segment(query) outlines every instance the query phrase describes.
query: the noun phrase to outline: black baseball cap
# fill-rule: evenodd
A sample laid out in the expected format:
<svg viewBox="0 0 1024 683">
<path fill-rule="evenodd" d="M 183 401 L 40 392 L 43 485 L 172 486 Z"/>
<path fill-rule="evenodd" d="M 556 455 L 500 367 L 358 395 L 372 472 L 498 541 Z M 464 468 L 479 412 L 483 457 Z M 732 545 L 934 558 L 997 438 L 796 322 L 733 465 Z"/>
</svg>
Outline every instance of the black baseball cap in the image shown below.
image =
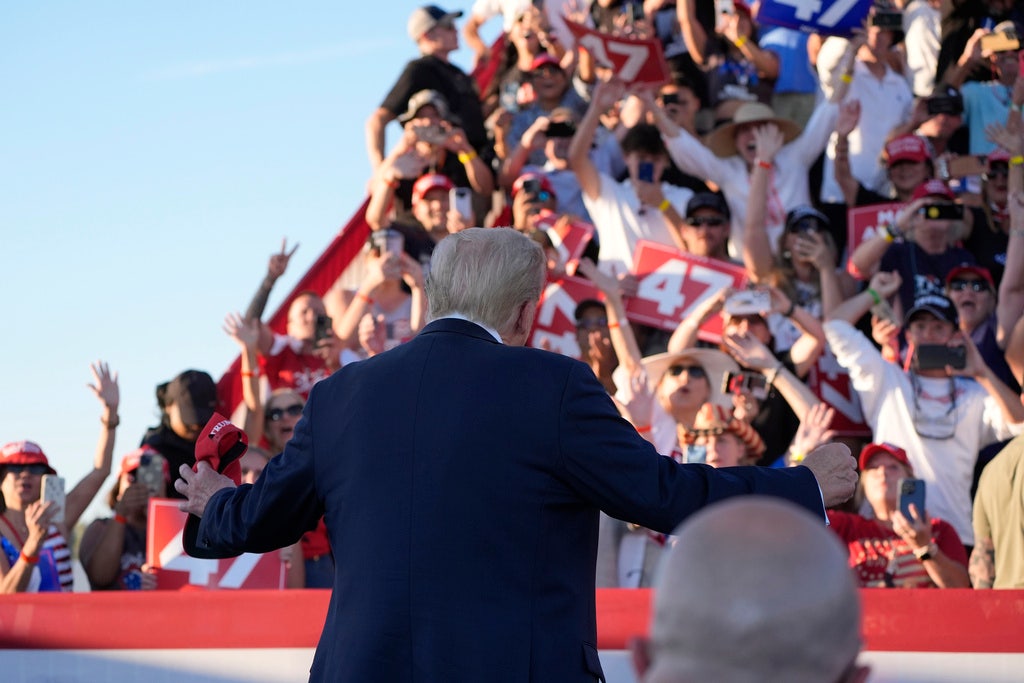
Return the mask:
<svg viewBox="0 0 1024 683">
<path fill-rule="evenodd" d="M 714 210 L 723 215 L 727 221 L 730 220 L 730 213 L 728 205 L 723 195 L 719 193 L 705 192 L 698 192 L 691 197 L 686 207 L 685 217 L 690 218 L 697 210 L 705 208 Z"/>
</svg>

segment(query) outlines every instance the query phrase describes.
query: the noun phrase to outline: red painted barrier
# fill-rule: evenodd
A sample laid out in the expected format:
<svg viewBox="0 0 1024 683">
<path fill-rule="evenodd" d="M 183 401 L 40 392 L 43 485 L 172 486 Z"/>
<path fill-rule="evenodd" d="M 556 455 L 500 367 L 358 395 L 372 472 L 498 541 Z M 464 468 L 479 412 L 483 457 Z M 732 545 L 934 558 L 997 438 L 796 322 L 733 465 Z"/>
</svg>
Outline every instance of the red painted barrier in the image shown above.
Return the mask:
<svg viewBox="0 0 1024 683">
<path fill-rule="evenodd" d="M 112 592 L 81 594 L 23 594 L 0 597 L 0 647 L 8 649 L 62 649 L 66 650 L 176 648 L 185 649 L 222 648 L 314 648 L 326 614 L 329 592 L 325 590 L 255 591 Z M 864 609 L 864 635 L 867 651 L 1010 653 L 1024 653 L 1024 591 L 918 590 L 861 590 Z M 651 595 L 649 590 L 599 589 L 597 595 L 599 633 L 598 646 L 601 650 L 622 650 L 631 637 L 647 632 Z"/>
</svg>

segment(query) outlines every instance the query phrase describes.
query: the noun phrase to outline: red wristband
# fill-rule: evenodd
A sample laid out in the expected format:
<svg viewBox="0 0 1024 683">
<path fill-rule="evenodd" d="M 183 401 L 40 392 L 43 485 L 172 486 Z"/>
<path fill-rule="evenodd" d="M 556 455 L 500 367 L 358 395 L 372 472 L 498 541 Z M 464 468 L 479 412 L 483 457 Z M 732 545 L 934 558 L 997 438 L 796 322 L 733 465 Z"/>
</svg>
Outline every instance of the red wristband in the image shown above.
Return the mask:
<svg viewBox="0 0 1024 683">
<path fill-rule="evenodd" d="M 127 523 L 127 519 L 122 515 L 118 513 L 115 513 L 114 518 L 113 518 L 116 523 L 121 524 L 123 525 Z"/>
<path fill-rule="evenodd" d="M 371 297 L 367 296 L 367 295 L 357 291 L 354 297 L 363 301 L 368 305 L 373 305 L 374 301 Z"/>
<path fill-rule="evenodd" d="M 772 163 L 761 160 L 757 160 L 757 165 L 762 168 L 767 170 L 771 170 L 772 168 Z"/>
<path fill-rule="evenodd" d="M 651 425 L 647 425 L 643 426 L 634 427 L 639 434 L 644 434 L 649 433 L 653 430 Z"/>
<path fill-rule="evenodd" d="M 607 324 L 609 330 L 615 329 L 617 329 L 620 327 L 620 323 L 614 321 Z"/>
<path fill-rule="evenodd" d="M 33 565 L 38 564 L 39 560 L 39 556 L 31 557 L 25 554 L 24 551 L 21 551 L 19 557 L 28 564 Z"/>
<path fill-rule="evenodd" d="M 258 371 L 241 371 L 241 377 L 245 378 L 258 377 L 259 375 Z"/>
</svg>

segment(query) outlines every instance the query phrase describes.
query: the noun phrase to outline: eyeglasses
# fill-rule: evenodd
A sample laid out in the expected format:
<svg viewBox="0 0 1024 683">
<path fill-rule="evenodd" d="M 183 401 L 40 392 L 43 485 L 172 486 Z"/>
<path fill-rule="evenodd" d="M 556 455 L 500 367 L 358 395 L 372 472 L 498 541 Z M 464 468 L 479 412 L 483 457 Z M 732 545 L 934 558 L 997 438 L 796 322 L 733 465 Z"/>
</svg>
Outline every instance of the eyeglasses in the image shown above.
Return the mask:
<svg viewBox="0 0 1024 683">
<path fill-rule="evenodd" d="M 703 367 L 699 365 L 687 365 L 677 364 L 669 367 L 666 371 L 668 375 L 674 376 L 678 376 L 683 373 L 685 370 L 690 378 L 697 379 L 707 378 L 707 374 Z"/>
<path fill-rule="evenodd" d="M 49 469 L 46 465 L 40 464 L 11 464 L 5 466 L 6 470 L 16 476 L 24 472 L 34 475 L 42 475 L 47 473 Z"/>
<path fill-rule="evenodd" d="M 301 416 L 303 409 L 303 404 L 294 404 L 283 408 L 275 408 L 269 409 L 266 413 L 266 417 L 271 421 L 276 422 L 281 420 L 286 415 L 293 417 Z"/>
<path fill-rule="evenodd" d="M 576 326 L 578 330 L 586 330 L 590 331 L 607 328 L 608 324 L 607 318 L 603 318 L 584 319 L 577 322 Z"/>
<path fill-rule="evenodd" d="M 529 79 L 533 79 L 540 75 L 547 77 L 550 77 L 556 75 L 565 75 L 565 72 L 559 67 L 551 65 L 545 65 L 532 70 L 526 74 Z"/>
<path fill-rule="evenodd" d="M 949 282 L 949 289 L 952 291 L 964 291 L 968 289 L 975 292 L 985 292 L 990 290 L 989 284 L 982 280 L 965 280 L 957 279 Z"/>
<path fill-rule="evenodd" d="M 718 217 L 692 217 L 685 220 L 687 224 L 692 227 L 708 226 L 709 227 L 719 227 L 725 224 L 725 219 Z"/>
</svg>

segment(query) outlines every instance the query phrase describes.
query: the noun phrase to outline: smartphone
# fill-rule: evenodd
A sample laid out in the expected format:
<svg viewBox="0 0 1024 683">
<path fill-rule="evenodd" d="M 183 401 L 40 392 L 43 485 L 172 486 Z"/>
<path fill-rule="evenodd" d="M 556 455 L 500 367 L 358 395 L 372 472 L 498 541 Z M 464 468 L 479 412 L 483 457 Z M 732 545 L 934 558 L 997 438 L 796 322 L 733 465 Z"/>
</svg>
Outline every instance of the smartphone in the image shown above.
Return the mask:
<svg viewBox="0 0 1024 683">
<path fill-rule="evenodd" d="M 400 231 L 390 228 L 380 230 L 376 230 L 371 233 L 372 246 L 382 254 L 391 254 L 400 256 L 404 248 L 404 236 Z"/>
<path fill-rule="evenodd" d="M 41 498 L 42 502 L 51 502 L 53 513 L 51 517 L 51 523 L 63 523 L 65 519 L 65 481 L 61 476 L 47 474 L 42 477 L 42 487 Z"/>
<path fill-rule="evenodd" d="M 687 446 L 684 456 L 684 463 L 690 463 L 705 464 L 706 460 L 707 450 L 705 445 L 691 444 Z"/>
<path fill-rule="evenodd" d="M 1012 51 L 1017 51 L 1019 46 L 1017 41 L 1011 38 L 1003 31 L 998 33 L 991 33 L 981 37 L 980 44 L 983 54 L 987 56 L 993 53 Z"/>
<path fill-rule="evenodd" d="M 161 494 L 161 483 L 165 482 L 164 470 L 166 461 L 162 455 L 154 453 L 140 455 L 139 465 L 136 471 L 136 481 L 145 484 L 153 497 Z"/>
<path fill-rule="evenodd" d="M 548 138 L 570 138 L 576 133 L 576 125 L 570 120 L 564 121 L 555 121 L 548 124 L 545 134 Z"/>
<path fill-rule="evenodd" d="M 725 22 L 723 17 L 726 15 L 732 15 L 736 13 L 734 0 L 715 0 L 716 33 L 720 33 L 723 31 Z"/>
<path fill-rule="evenodd" d="M 918 213 L 928 219 L 935 220 L 963 220 L 964 214 L 964 205 L 956 204 L 941 203 L 924 205 L 918 209 Z"/>
<path fill-rule="evenodd" d="M 679 97 L 677 92 L 673 92 L 671 93 L 666 93 L 661 95 L 662 106 L 667 106 L 671 104 L 679 104 Z"/>
<path fill-rule="evenodd" d="M 318 315 L 315 322 L 314 339 L 314 345 L 332 336 L 332 317 L 325 315 Z"/>
<path fill-rule="evenodd" d="M 889 302 L 883 299 L 879 303 L 872 306 L 870 310 L 872 315 L 882 320 L 885 320 L 897 326 L 901 326 L 901 322 L 897 317 Z"/>
<path fill-rule="evenodd" d="M 984 156 L 978 155 L 964 155 L 949 159 L 947 163 L 947 170 L 949 177 L 958 178 L 962 178 L 970 176 L 979 176 L 985 173 L 986 169 L 986 161 Z"/>
<path fill-rule="evenodd" d="M 540 194 L 543 190 L 542 182 L 537 178 L 530 178 L 525 180 L 522 186 L 522 190 L 528 200 L 533 201 L 539 198 Z"/>
<path fill-rule="evenodd" d="M 724 376 L 722 389 L 723 393 L 728 393 L 736 395 L 747 393 L 759 400 L 764 400 L 768 395 L 768 387 L 766 378 L 759 373 L 743 371 L 736 373 L 729 372 Z"/>
<path fill-rule="evenodd" d="M 947 366 L 957 369 L 962 369 L 966 367 L 966 348 L 962 346 L 950 346 L 938 344 L 923 344 L 916 348 L 914 356 L 914 367 L 919 370 L 943 369 Z"/>
<path fill-rule="evenodd" d="M 500 106 L 510 113 L 514 114 L 519 112 L 518 96 L 520 84 L 516 82 L 509 82 L 502 87 L 500 97 Z"/>
<path fill-rule="evenodd" d="M 449 196 L 450 206 L 454 209 L 462 216 L 464 220 L 469 220 L 473 214 L 472 205 L 471 190 L 468 188 L 457 187 L 450 190 Z"/>
<path fill-rule="evenodd" d="M 651 162 L 640 162 L 637 167 L 637 179 L 644 182 L 653 183 L 654 181 L 654 164 Z"/>
<path fill-rule="evenodd" d="M 770 292 L 766 289 L 749 289 L 736 292 L 727 298 L 724 305 L 724 312 L 730 316 L 738 316 L 760 314 L 771 311 Z"/>
<path fill-rule="evenodd" d="M 438 124 L 431 124 L 423 126 L 416 126 L 415 131 L 418 139 L 431 144 L 442 144 L 447 138 L 447 132 Z"/>
<path fill-rule="evenodd" d="M 963 97 L 958 95 L 941 95 L 930 97 L 926 100 L 927 113 L 931 116 L 939 114 L 959 115 L 963 113 Z"/>
<path fill-rule="evenodd" d="M 894 11 L 876 11 L 871 20 L 871 25 L 875 26 L 881 29 L 897 31 L 902 29 L 902 24 L 903 16 L 902 12 Z"/>
<path fill-rule="evenodd" d="M 925 481 L 921 479 L 907 478 L 902 478 L 898 480 L 898 505 L 901 512 L 907 519 L 912 521 L 914 518 L 909 509 L 910 503 L 914 504 L 919 516 L 923 518 L 925 514 L 925 494 L 926 490 Z"/>
</svg>

